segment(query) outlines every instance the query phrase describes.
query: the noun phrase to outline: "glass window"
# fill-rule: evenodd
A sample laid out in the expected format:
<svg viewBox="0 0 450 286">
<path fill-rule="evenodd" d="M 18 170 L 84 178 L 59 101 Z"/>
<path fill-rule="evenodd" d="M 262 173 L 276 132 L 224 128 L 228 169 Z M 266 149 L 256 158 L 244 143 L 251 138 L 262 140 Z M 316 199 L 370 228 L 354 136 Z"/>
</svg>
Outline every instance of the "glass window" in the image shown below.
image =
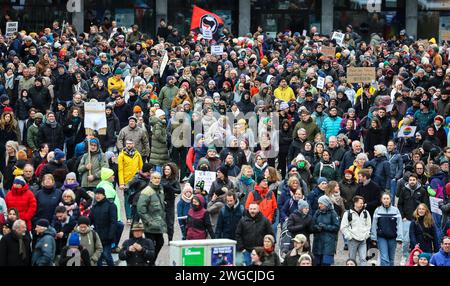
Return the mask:
<svg viewBox="0 0 450 286">
<path fill-rule="evenodd" d="M 419 10 L 424 10 L 422 11 L 431 10 L 449 10 L 450 8 L 450 1 L 446 0 L 418 0 Z"/>
</svg>

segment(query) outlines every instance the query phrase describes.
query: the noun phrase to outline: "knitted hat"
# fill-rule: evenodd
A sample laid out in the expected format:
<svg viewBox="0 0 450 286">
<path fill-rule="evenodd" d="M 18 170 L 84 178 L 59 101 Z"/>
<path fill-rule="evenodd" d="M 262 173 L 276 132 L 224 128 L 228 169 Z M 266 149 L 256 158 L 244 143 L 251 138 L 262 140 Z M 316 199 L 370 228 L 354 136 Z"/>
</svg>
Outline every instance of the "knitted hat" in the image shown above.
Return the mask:
<svg viewBox="0 0 450 286">
<path fill-rule="evenodd" d="M 309 208 L 309 205 L 307 201 L 303 200 L 299 200 L 298 203 L 298 208 L 299 212 L 302 212 L 303 209 L 308 208 Z"/>
<path fill-rule="evenodd" d="M 319 185 L 324 182 L 327 183 L 328 183 L 328 180 L 324 177 L 319 177 L 317 180 L 317 184 Z"/>
<path fill-rule="evenodd" d="M 72 179 L 76 180 L 77 178 L 76 179 L 76 174 L 73 172 L 71 172 L 67 174 L 65 179 L 68 180 L 68 179 Z"/>
<path fill-rule="evenodd" d="M 98 194 L 99 193 L 105 195 L 105 190 L 102 188 L 98 188 L 94 190 L 94 194 Z"/>
<path fill-rule="evenodd" d="M 349 170 L 351 169 L 347 169 L 344 171 L 344 175 L 347 174 L 349 174 L 353 176 L 353 171 Z"/>
<path fill-rule="evenodd" d="M 445 191 L 448 196 L 450 196 L 450 183 L 447 183 L 445 186 Z"/>
<path fill-rule="evenodd" d="M 441 123 L 441 124 L 445 121 L 443 116 L 439 115 L 438 115 L 433 119 L 436 121 L 440 121 Z"/>
<path fill-rule="evenodd" d="M 318 203 L 321 204 L 325 205 L 328 209 L 331 208 L 332 208 L 333 204 L 331 200 L 328 196 L 324 195 L 322 196 L 318 199 Z"/>
<path fill-rule="evenodd" d="M 269 234 L 268 234 L 264 236 L 264 240 L 268 239 L 269 240 L 273 243 L 271 244 L 275 244 L 275 240 L 273 235 Z"/>
<path fill-rule="evenodd" d="M 159 109 L 157 111 L 156 109 L 155 116 L 158 118 L 162 117 L 160 116 L 165 116 L 165 114 L 163 110 Z"/>
<path fill-rule="evenodd" d="M 422 258 L 426 258 L 429 262 L 431 258 L 431 254 L 429 253 L 424 252 L 419 254 L 419 259 Z"/>
<path fill-rule="evenodd" d="M 47 228 L 49 227 L 49 221 L 46 219 L 40 219 L 36 222 L 36 226 L 39 226 Z"/>
<path fill-rule="evenodd" d="M 218 170 L 219 171 L 223 174 L 224 174 L 225 177 L 228 177 L 228 170 L 225 166 L 221 166 Z"/>
<path fill-rule="evenodd" d="M 78 219 L 78 225 L 85 225 L 89 226 L 90 224 L 90 219 L 88 217 L 84 216 L 80 216 Z"/>
<path fill-rule="evenodd" d="M 137 124 L 138 120 L 135 116 L 130 116 L 128 119 L 128 121 L 133 120 L 134 120 Z"/>
<path fill-rule="evenodd" d="M 139 105 L 135 105 L 137 106 L 134 106 L 133 111 L 133 113 L 138 113 L 142 112 L 142 109 Z"/>
<path fill-rule="evenodd" d="M 96 138 L 92 138 L 89 142 L 97 145 L 98 147 L 100 144 L 100 143 L 98 139 Z"/>
<path fill-rule="evenodd" d="M 83 143 L 79 143 L 81 144 L 77 144 L 75 148 L 75 156 L 78 157 L 82 156 L 83 155 L 85 151 L 85 147 Z"/>
<path fill-rule="evenodd" d="M 25 186 L 26 182 L 24 178 L 22 176 L 19 176 L 15 177 L 15 178 L 13 182 L 13 184 L 18 184 L 22 186 L 22 187 Z"/>
<path fill-rule="evenodd" d="M 101 171 L 101 180 L 104 181 L 108 179 L 112 176 L 114 175 L 114 171 L 112 169 L 106 168 L 102 168 Z"/>
<path fill-rule="evenodd" d="M 69 238 L 68 243 L 69 246 L 79 246 L 80 244 L 80 237 L 78 233 L 79 232 L 72 232 Z"/>
<path fill-rule="evenodd" d="M 122 75 L 123 74 L 123 70 L 119 68 L 118 67 L 114 73 L 114 75 Z"/>
<path fill-rule="evenodd" d="M 58 148 L 57 147 L 54 151 L 55 156 L 54 159 L 56 161 L 63 159 L 65 157 L 65 153 L 61 150 Z"/>
<path fill-rule="evenodd" d="M 289 107 L 288 103 L 287 103 L 283 101 L 280 105 L 280 110 L 285 110 L 289 108 Z"/>
</svg>

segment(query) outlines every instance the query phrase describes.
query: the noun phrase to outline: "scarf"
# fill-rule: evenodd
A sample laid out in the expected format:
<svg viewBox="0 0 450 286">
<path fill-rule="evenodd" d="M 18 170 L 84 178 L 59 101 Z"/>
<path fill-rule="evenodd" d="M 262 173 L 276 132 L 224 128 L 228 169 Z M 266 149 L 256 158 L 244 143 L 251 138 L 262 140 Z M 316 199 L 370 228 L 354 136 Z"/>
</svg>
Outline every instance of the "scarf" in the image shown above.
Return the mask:
<svg viewBox="0 0 450 286">
<path fill-rule="evenodd" d="M 246 186 L 250 186 L 251 185 L 253 181 L 252 178 L 244 176 L 244 175 L 241 176 L 241 180 Z"/>
<path fill-rule="evenodd" d="M 186 193 L 182 193 L 181 196 L 182 200 L 187 203 L 190 203 L 193 197 L 193 195 L 192 193 L 190 197 L 188 197 L 184 194 Z"/>
<path fill-rule="evenodd" d="M 22 260 L 25 260 L 26 258 L 26 249 L 25 244 L 23 240 L 23 235 L 21 234 L 17 234 L 16 232 L 17 239 L 18 237 L 19 245 L 19 255 L 20 255 Z"/>
<path fill-rule="evenodd" d="M 4 75 L 5 79 L 5 89 L 10 89 L 10 90 L 14 89 L 14 74 L 13 74 L 10 76 L 9 76 L 6 74 Z"/>
<path fill-rule="evenodd" d="M 73 125 L 78 125 L 79 124 L 81 120 L 80 117 L 72 117 L 71 121 Z"/>
<path fill-rule="evenodd" d="M 48 123 L 52 129 L 56 128 L 57 126 L 57 122 L 55 121 L 53 122 L 48 122 Z"/>
<path fill-rule="evenodd" d="M 124 153 L 130 157 L 131 158 L 133 158 L 136 153 L 136 149 L 134 148 L 130 149 L 126 148 L 124 148 Z"/>
<path fill-rule="evenodd" d="M 263 166 L 260 167 L 258 164 L 253 165 L 257 168 L 257 169 L 262 170 L 266 168 L 267 164 L 267 163 L 266 161 L 263 165 Z"/>
<path fill-rule="evenodd" d="M 272 253 L 274 250 L 274 246 L 272 246 L 268 248 L 264 247 L 264 252 L 268 254 Z"/>
<path fill-rule="evenodd" d="M 74 190 L 78 188 L 79 187 L 79 183 L 77 182 L 73 183 L 70 183 L 72 184 L 66 183 L 65 182 L 61 189 L 64 190 L 71 189 L 69 190 Z"/>
</svg>

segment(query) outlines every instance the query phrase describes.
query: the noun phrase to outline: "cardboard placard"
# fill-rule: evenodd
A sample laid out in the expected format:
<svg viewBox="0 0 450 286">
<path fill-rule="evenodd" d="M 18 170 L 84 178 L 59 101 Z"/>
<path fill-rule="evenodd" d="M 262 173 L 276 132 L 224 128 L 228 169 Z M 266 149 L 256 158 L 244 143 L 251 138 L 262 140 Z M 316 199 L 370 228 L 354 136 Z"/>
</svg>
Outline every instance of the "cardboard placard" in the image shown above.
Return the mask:
<svg viewBox="0 0 450 286">
<path fill-rule="evenodd" d="M 440 41 L 450 41 L 450 30 L 441 30 L 440 33 Z"/>
<path fill-rule="evenodd" d="M 223 46 L 221 45 L 212 45 L 211 48 L 211 53 L 212 55 L 216 55 L 221 56 L 223 53 Z"/>
<path fill-rule="evenodd" d="M 323 55 L 333 58 L 335 58 L 336 52 L 336 48 L 334 47 L 322 46 L 320 51 Z"/>
<path fill-rule="evenodd" d="M 417 41 L 418 45 L 423 45 L 426 50 L 430 45 L 429 41 L 426 39 L 422 39 Z"/>
<path fill-rule="evenodd" d="M 348 67 L 347 70 L 347 82 L 350 83 L 370 83 L 377 78 L 376 77 L 375 67 Z"/>
<path fill-rule="evenodd" d="M 203 189 L 208 192 L 209 192 L 210 189 L 213 182 L 215 181 L 216 177 L 216 172 L 205 171 L 201 171 L 197 170 L 195 172 L 194 190 L 195 188 L 199 182 L 203 181 L 204 185 L 204 187 Z"/>
<path fill-rule="evenodd" d="M 14 33 L 18 32 L 18 22 L 8 22 L 6 23 L 5 34 L 6 38 L 11 38 L 14 34 Z"/>
</svg>

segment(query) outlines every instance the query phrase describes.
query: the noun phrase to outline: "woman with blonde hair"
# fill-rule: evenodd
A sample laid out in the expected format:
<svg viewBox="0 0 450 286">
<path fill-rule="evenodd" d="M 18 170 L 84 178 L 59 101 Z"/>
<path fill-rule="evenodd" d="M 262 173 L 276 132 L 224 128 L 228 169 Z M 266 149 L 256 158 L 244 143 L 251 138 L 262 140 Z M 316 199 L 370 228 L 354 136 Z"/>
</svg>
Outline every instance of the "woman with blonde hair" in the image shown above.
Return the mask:
<svg viewBox="0 0 450 286">
<path fill-rule="evenodd" d="M 325 191 L 325 195 L 326 195 L 330 198 L 333 203 L 334 208 L 337 214 L 338 214 L 341 218 L 344 213 L 345 209 L 344 202 L 343 198 L 340 195 L 340 187 L 338 182 L 336 181 L 329 181 L 327 188 Z"/>
<path fill-rule="evenodd" d="M 437 227 L 434 221 L 431 213 L 429 209 L 426 204 L 422 203 L 418 205 L 413 214 L 414 221 L 410 225 L 409 235 L 410 237 L 410 250 L 417 246 L 424 252 L 435 253 L 439 251 L 439 232 Z"/>
<path fill-rule="evenodd" d="M 61 203 L 60 201 L 59 206 L 64 206 L 69 216 L 76 220 L 79 218 L 80 214 L 80 210 L 78 205 L 76 201 L 76 197 L 75 192 L 70 189 L 66 189 L 62 194 Z"/>
<path fill-rule="evenodd" d="M 253 179 L 254 171 L 253 173 L 253 168 L 249 165 L 243 165 L 237 181 L 236 184 L 237 193 L 237 197 L 242 205 L 244 205 L 247 200 L 247 197 L 249 193 L 253 191 L 256 183 Z"/>
<path fill-rule="evenodd" d="M 5 143 L 2 147 L 6 149 L 6 151 L 1 153 L 0 154 L 4 158 L 0 161 L 1 167 L 0 171 L 3 175 L 3 188 L 7 193 L 12 186 L 14 178 L 14 175 L 13 175 L 17 161 L 17 154 L 19 150 L 19 146 L 18 142 L 10 140 Z"/>
</svg>

